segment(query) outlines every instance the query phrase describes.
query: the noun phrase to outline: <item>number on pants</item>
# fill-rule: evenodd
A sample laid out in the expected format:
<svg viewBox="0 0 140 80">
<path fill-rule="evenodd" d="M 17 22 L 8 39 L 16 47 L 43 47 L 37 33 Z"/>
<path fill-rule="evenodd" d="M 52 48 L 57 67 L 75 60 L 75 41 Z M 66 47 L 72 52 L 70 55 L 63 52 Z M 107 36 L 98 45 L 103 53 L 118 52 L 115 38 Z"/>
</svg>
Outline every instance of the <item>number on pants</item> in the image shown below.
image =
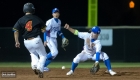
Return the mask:
<svg viewBox="0 0 140 80">
<path fill-rule="evenodd" d="M 32 21 L 29 21 L 27 22 L 25 27 L 27 31 L 32 31 Z"/>
</svg>

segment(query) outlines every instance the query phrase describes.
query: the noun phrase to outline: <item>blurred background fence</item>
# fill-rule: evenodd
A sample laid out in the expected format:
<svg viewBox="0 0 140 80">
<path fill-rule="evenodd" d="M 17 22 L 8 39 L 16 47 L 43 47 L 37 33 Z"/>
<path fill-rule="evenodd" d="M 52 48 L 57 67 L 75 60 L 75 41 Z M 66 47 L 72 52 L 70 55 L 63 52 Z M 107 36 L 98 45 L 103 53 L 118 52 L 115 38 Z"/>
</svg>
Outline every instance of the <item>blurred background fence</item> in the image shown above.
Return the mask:
<svg viewBox="0 0 140 80">
<path fill-rule="evenodd" d="M 139 48 L 140 42 L 140 27 L 138 26 L 111 26 L 113 27 L 100 26 L 102 31 L 100 32 L 102 32 L 99 38 L 100 39 L 102 44 L 103 44 L 102 51 L 106 52 L 109 56 L 111 60 L 112 61 L 132 62 L 139 62 L 140 60 L 140 46 Z M 8 28 L 8 27 L 6 28 L 0 28 L 0 34 L 2 34 L 0 40 L 0 61 L 3 62 L 14 62 L 12 61 L 19 62 L 30 62 L 30 55 L 26 48 L 24 46 L 23 39 L 20 35 L 19 41 L 20 39 L 21 47 L 20 49 L 15 48 L 14 36 L 13 35 L 12 28 Z M 66 47 L 66 51 L 65 51 L 61 48 L 61 44 L 62 40 L 61 37 L 58 37 L 58 47 L 59 53 L 55 60 L 56 61 L 72 61 L 75 56 L 79 53 L 80 53 L 83 48 L 84 40 L 81 39 L 69 32 L 69 31 L 62 28 L 62 30 L 65 36 L 66 37 L 68 38 L 70 43 L 68 47 Z M 82 32 L 86 32 L 90 30 L 84 27 L 86 26 L 75 26 L 77 27 L 72 27 Z M 47 48 L 46 46 L 46 51 L 49 52 L 48 46 Z M 43 35 L 40 36 L 43 37 Z"/>
</svg>

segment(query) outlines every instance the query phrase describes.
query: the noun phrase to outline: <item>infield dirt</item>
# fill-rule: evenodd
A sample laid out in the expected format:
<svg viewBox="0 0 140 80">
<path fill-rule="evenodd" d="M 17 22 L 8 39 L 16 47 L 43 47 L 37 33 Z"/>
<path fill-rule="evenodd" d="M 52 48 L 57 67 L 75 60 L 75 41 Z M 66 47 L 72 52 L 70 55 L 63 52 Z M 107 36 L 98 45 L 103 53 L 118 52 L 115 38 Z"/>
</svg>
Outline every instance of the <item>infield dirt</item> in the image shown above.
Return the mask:
<svg viewBox="0 0 140 80">
<path fill-rule="evenodd" d="M 86 68 L 77 68 L 75 71 L 74 75 L 68 76 L 66 76 L 66 74 L 69 70 L 70 69 L 66 69 L 62 70 L 61 68 L 51 68 L 49 72 L 44 72 L 44 78 L 43 78 L 40 80 L 135 80 L 140 80 L 140 68 L 114 68 L 113 70 L 117 72 L 118 74 L 114 76 L 110 76 L 109 74 L 105 73 L 106 68 L 105 70 L 105 68 L 100 69 L 98 73 L 94 75 L 90 74 L 90 69 Z M 0 68 L 0 72 L 5 71 L 16 71 L 16 78 L 6 78 L 0 77 L 0 80 L 39 80 L 41 79 L 39 77 L 38 79 L 38 75 L 35 75 L 31 68 Z"/>
</svg>

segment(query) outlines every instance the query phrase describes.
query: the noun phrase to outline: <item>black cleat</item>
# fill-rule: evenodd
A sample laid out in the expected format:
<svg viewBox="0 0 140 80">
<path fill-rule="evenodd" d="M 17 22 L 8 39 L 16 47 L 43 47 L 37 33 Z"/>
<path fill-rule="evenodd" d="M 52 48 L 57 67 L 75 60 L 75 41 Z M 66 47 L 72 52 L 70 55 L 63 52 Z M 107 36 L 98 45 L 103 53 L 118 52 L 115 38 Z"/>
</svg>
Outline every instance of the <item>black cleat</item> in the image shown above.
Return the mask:
<svg viewBox="0 0 140 80">
<path fill-rule="evenodd" d="M 39 69 L 38 71 L 37 69 L 38 75 L 39 78 L 43 78 L 43 71 L 42 73 Z"/>
<path fill-rule="evenodd" d="M 35 69 L 33 70 L 36 75 L 38 75 L 37 69 Z"/>
</svg>

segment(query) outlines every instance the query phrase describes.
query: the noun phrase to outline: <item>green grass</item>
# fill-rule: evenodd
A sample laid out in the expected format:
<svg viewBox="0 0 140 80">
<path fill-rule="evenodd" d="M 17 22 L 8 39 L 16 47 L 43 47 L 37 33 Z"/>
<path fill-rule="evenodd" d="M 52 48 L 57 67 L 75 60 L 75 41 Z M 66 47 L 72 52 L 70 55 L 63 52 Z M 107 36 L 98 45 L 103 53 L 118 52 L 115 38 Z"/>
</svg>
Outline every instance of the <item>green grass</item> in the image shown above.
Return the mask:
<svg viewBox="0 0 140 80">
<path fill-rule="evenodd" d="M 31 63 L 29 62 L 0 62 L 0 67 L 31 67 Z M 115 62 L 111 63 L 113 68 L 124 67 L 140 67 L 140 63 L 128 63 L 118 62 Z M 47 67 L 52 68 L 62 68 L 60 67 L 65 66 L 66 68 L 70 68 L 71 66 L 71 62 L 53 62 Z M 79 64 L 78 68 L 90 68 L 91 67 L 93 63 L 91 62 L 83 62 L 79 63 Z M 105 68 L 105 66 L 103 62 L 100 62 L 100 64 L 101 68 Z"/>
</svg>

